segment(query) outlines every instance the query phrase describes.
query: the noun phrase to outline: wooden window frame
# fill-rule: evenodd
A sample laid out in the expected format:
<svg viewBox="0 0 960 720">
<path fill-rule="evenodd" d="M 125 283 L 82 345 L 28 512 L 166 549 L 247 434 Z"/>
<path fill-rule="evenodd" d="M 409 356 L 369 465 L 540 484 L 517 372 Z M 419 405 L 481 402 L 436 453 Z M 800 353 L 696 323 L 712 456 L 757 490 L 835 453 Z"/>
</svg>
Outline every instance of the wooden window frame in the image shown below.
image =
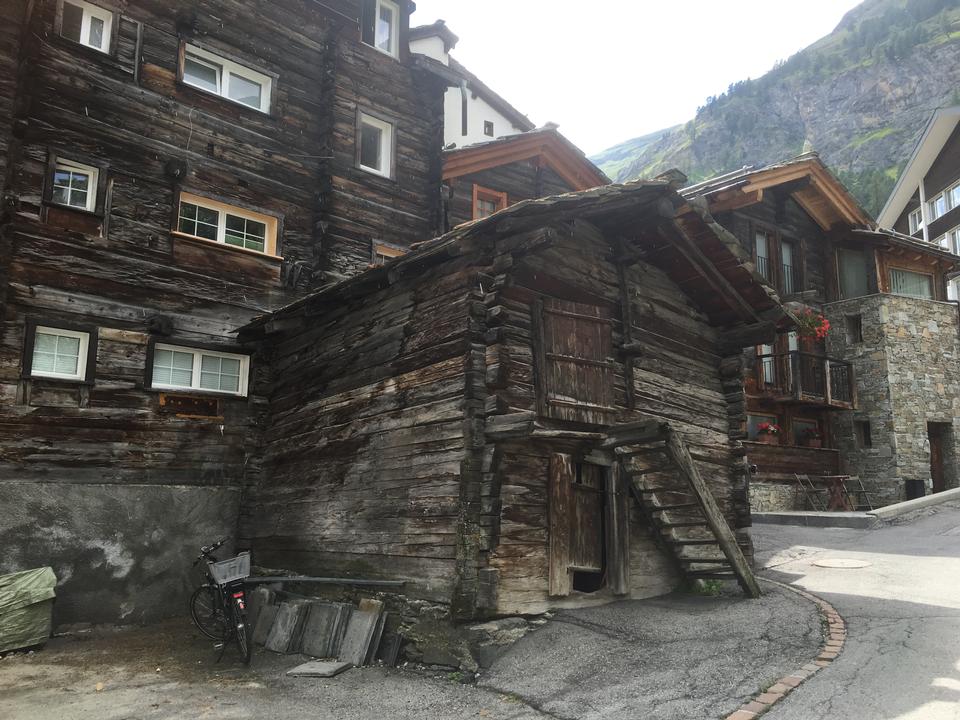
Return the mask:
<svg viewBox="0 0 960 720">
<path fill-rule="evenodd" d="M 173 222 L 171 234 L 177 237 L 219 248 L 282 261 L 280 253 L 280 242 L 281 222 L 279 217 L 256 210 L 226 202 L 222 199 L 198 195 L 182 189 L 178 194 L 174 205 Z M 266 227 L 265 247 L 263 251 L 227 244 L 225 240 L 226 214 L 265 223 Z M 180 209 L 183 202 L 194 204 L 218 212 L 218 237 L 216 241 L 180 231 Z"/>
<path fill-rule="evenodd" d="M 495 136 L 494 121 L 484 120 L 483 123 L 483 133 L 485 136 L 493 138 Z M 487 131 L 489 127 L 489 133 Z"/>
<path fill-rule="evenodd" d="M 474 183 L 472 187 L 472 220 L 480 219 L 478 209 L 478 201 L 483 200 L 494 202 L 497 206 L 493 214 L 508 207 L 508 193 L 493 190 Z"/>
<path fill-rule="evenodd" d="M 255 68 L 241 60 L 219 50 L 213 50 L 196 42 L 180 41 L 177 66 L 177 81 L 182 85 L 209 96 L 217 97 L 239 107 L 269 115 L 273 112 L 278 75 L 259 68 Z M 202 63 L 218 69 L 218 87 L 216 92 L 190 82 L 185 78 L 185 67 L 188 54 L 192 55 Z M 229 77 L 232 74 L 260 85 L 262 90 L 260 106 L 256 107 L 229 97 Z"/>
<path fill-rule="evenodd" d="M 858 450 L 866 450 L 873 448 L 872 437 L 872 425 L 870 419 L 854 419 L 853 422 L 854 435 L 856 444 Z"/>
<path fill-rule="evenodd" d="M 95 381 L 98 346 L 98 328 L 94 326 L 34 318 L 27 318 L 24 327 L 24 338 L 21 362 L 21 379 L 35 379 L 50 380 L 78 385 L 93 385 Z M 33 357 L 37 331 L 46 329 L 63 332 L 74 335 L 83 335 L 86 339 L 82 360 L 78 360 L 78 368 L 82 367 L 83 371 L 81 375 L 74 377 L 44 373 L 33 372 Z"/>
<path fill-rule="evenodd" d="M 751 251 L 752 259 L 759 275 L 759 256 L 757 250 L 757 235 L 762 233 L 767 237 L 768 245 L 768 271 L 769 277 L 764 279 L 782 295 L 795 295 L 805 292 L 807 288 L 806 259 L 806 248 L 803 239 L 782 233 L 778 228 L 763 223 L 752 221 L 750 225 Z M 785 293 L 786 283 L 783 271 L 783 252 L 782 248 L 784 243 L 788 243 L 793 247 L 798 286 L 790 293 Z"/>
<path fill-rule="evenodd" d="M 53 29 L 55 35 L 74 46 L 83 48 L 98 55 L 115 56 L 117 49 L 119 37 L 119 21 L 120 17 L 118 12 L 85 0 L 57 0 Z M 102 18 L 109 17 L 108 37 L 105 48 L 98 48 L 83 42 L 74 40 L 63 35 L 63 6 L 65 2 L 81 8 L 85 18 L 88 13 Z"/>
<path fill-rule="evenodd" d="M 357 168 L 362 171 L 389 180 L 395 180 L 396 176 L 397 142 L 397 124 L 394 118 L 389 118 L 381 114 L 358 108 L 356 120 L 355 135 L 355 163 Z M 375 168 L 362 164 L 362 130 L 364 124 L 376 127 L 382 131 L 387 130 L 386 137 L 389 145 L 385 152 L 381 149 L 381 168 Z M 384 161 L 389 164 L 385 172 L 382 166 Z"/>
<path fill-rule="evenodd" d="M 202 395 L 243 398 L 248 397 L 252 362 L 249 353 L 239 352 L 235 348 L 195 343 L 173 339 L 163 339 L 151 338 L 148 344 L 147 361 L 145 369 L 145 387 L 150 390 L 166 393 L 184 393 L 192 395 Z M 200 378 L 199 371 L 202 355 L 222 357 L 240 360 L 240 375 L 239 388 L 237 392 L 201 388 L 199 384 Z M 194 355 L 191 386 L 180 386 L 154 383 L 153 375 L 155 356 L 158 349 L 189 353 Z"/>
</svg>

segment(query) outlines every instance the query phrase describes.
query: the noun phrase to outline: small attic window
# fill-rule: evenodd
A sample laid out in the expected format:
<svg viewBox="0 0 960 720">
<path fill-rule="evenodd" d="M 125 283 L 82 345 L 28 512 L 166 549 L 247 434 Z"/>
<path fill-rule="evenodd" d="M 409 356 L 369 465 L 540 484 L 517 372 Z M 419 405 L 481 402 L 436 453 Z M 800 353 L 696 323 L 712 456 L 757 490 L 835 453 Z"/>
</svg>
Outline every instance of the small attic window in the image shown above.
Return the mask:
<svg viewBox="0 0 960 720">
<path fill-rule="evenodd" d="M 364 0 L 362 11 L 361 26 L 361 33 L 362 42 L 394 57 L 398 57 L 399 43 L 400 9 L 398 4 L 392 0 Z"/>
<path fill-rule="evenodd" d="M 490 137 L 494 137 L 494 123 L 491 121 L 484 121 L 483 128 L 484 135 Z"/>
</svg>

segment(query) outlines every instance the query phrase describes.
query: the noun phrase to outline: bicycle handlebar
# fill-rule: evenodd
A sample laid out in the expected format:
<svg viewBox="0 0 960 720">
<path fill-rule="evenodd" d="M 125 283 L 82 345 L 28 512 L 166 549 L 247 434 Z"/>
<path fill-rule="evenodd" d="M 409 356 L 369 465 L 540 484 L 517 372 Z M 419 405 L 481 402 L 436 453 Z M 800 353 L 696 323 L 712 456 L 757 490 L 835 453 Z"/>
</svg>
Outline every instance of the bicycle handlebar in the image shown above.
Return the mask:
<svg viewBox="0 0 960 720">
<path fill-rule="evenodd" d="M 226 538 L 221 538 L 210 546 L 202 546 L 200 550 L 200 554 L 196 559 L 193 564 L 195 566 L 203 559 L 208 559 L 211 553 L 220 547 L 226 542 Z"/>
</svg>

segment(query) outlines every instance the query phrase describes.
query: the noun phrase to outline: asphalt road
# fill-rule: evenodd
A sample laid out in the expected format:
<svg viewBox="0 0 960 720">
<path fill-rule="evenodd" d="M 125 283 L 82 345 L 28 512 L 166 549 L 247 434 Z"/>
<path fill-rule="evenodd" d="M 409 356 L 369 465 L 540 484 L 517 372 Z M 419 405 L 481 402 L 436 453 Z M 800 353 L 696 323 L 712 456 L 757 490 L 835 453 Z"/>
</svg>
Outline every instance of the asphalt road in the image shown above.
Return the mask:
<svg viewBox="0 0 960 720">
<path fill-rule="evenodd" d="M 833 664 L 813 677 L 764 716 L 766 720 L 960 720 L 960 504 L 953 503 L 921 512 L 909 522 L 874 530 L 833 529 L 767 525 L 754 527 L 753 534 L 759 562 L 766 566 L 765 576 L 801 587 L 830 601 L 848 623 L 848 638 L 843 652 Z M 870 565 L 858 569 L 821 567 L 814 563 L 835 559 L 864 561 Z"/>
</svg>

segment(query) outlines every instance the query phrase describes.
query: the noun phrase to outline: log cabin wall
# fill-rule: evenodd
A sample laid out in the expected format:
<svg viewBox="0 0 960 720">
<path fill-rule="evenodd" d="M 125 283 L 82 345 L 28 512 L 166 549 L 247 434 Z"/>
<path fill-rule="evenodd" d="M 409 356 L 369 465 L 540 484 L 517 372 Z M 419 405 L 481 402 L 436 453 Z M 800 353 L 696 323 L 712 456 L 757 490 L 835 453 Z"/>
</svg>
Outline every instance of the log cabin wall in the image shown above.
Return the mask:
<svg viewBox="0 0 960 720">
<path fill-rule="evenodd" d="M 474 482 L 478 474 L 472 415 L 482 408 L 482 398 L 473 397 L 484 367 L 474 348 L 481 336 L 477 282 L 469 267 L 454 263 L 442 266 L 425 279 L 411 278 L 379 291 L 348 299 L 335 295 L 312 298 L 304 311 L 302 325 L 267 341 L 273 374 L 269 421 L 265 430 L 264 475 L 256 493 L 251 495 L 242 534 L 248 538 L 260 564 L 310 573 L 339 574 L 407 580 L 403 593 L 449 605 L 462 595 L 463 564 L 476 563 L 475 552 L 466 557 L 462 539 L 467 536 L 467 493 L 479 494 Z"/>
<path fill-rule="evenodd" d="M 662 270 L 640 261 L 627 268 L 635 339 L 642 341 L 643 351 L 633 362 L 635 410 L 627 409 L 625 365 L 615 359 L 612 381 L 614 413 L 595 418 L 610 424 L 652 416 L 667 420 L 683 435 L 730 524 L 737 529 L 749 523 L 742 460 L 735 455 L 731 438 L 731 407 L 728 396 L 740 403 L 743 389 L 736 378 L 725 384 L 720 374 L 716 344 L 717 331 Z M 587 223 L 548 231 L 539 248 L 515 262 L 511 283 L 489 299 L 492 326 L 488 333 L 488 411 L 506 414 L 538 411 L 534 309 L 537 298 L 552 298 L 605 308 L 612 320 L 612 348 L 622 345 L 618 279 L 608 239 Z M 489 568 L 490 584 L 497 586 L 497 597 L 487 599 L 497 613 L 530 613 L 561 605 L 609 601 L 613 597 L 604 591 L 591 595 L 576 593 L 567 599 L 550 597 L 547 581 L 549 570 L 549 513 L 547 497 L 547 472 L 551 455 L 558 452 L 585 453 L 590 448 L 565 445 L 563 441 L 522 443 L 507 441 L 487 450 L 485 477 L 493 503 L 489 510 Z M 629 591 L 634 598 L 669 592 L 678 579 L 664 556 L 654 545 L 631 500 Z M 558 427 L 598 428 L 580 424 L 554 423 Z M 488 433 L 496 418 L 487 416 Z"/>
<path fill-rule="evenodd" d="M 546 164 L 528 160 L 524 160 L 454 178 L 448 181 L 452 191 L 452 196 L 447 205 L 447 215 L 449 228 L 473 220 L 473 185 L 499 193 L 506 193 L 506 204 L 510 205 L 523 200 L 550 196 L 568 192 L 575 189 Z"/>
<path fill-rule="evenodd" d="M 328 269 L 349 273 L 369 262 L 371 239 L 390 227 L 398 244 L 425 237 L 436 220 L 437 193 L 424 190 L 431 181 L 438 187 L 442 86 L 411 69 L 403 53 L 396 59 L 359 43 L 359 2 L 328 3 L 140 0 L 113 5 L 109 53 L 61 37 L 62 4 L 54 0 L 4 4 L 3 20 L 25 13 L 17 47 L 18 23 L 4 21 L 0 39 L 0 83 L 0 145 L 6 170 L 0 275 L 3 307 L 0 349 L 0 506 L 16 509 L 0 520 L 1 572 L 51 564 L 60 578 L 56 622 L 142 621 L 177 612 L 191 587 L 188 562 L 211 538 L 234 537 L 241 492 L 259 476 L 259 431 L 266 400 L 258 392 L 266 365 L 254 356 L 247 398 L 150 390 L 151 343 L 161 342 L 241 352 L 233 332 L 256 315 L 286 303 L 311 284 L 329 279 Z M 174 235 L 179 192 L 188 192 L 271 216 L 278 225 L 277 257 Z M 271 78 L 272 103 L 265 113 L 189 86 L 177 79 L 182 41 L 249 65 Z M 26 376 L 30 323 L 83 330 L 95 338 L 86 383 Z M 386 180 L 355 170 L 357 105 L 396 121 L 396 180 Z M 90 213 L 50 203 L 52 164 L 57 158 L 81 162 L 100 171 L 95 206 Z"/>
</svg>

